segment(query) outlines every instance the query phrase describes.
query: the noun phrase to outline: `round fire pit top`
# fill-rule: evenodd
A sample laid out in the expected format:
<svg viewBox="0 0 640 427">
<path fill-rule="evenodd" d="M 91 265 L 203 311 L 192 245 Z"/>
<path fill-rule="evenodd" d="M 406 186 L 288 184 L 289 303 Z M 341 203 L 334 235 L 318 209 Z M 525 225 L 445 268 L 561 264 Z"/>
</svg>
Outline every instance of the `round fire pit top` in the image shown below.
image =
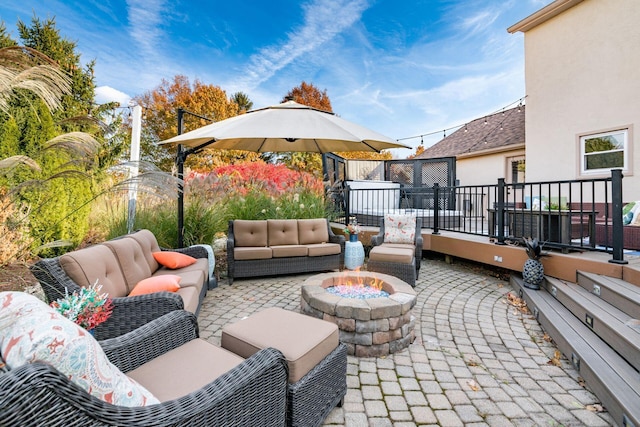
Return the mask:
<svg viewBox="0 0 640 427">
<path fill-rule="evenodd" d="M 303 283 L 301 288 L 302 298 L 313 308 L 328 315 L 359 320 L 372 320 L 404 315 L 415 305 L 417 299 L 415 290 L 409 285 L 396 277 L 380 273 L 363 271 L 344 271 L 318 274 L 309 278 Z M 348 282 L 369 283 L 375 280 L 382 281 L 382 289 L 388 293 L 389 297 L 383 297 L 363 299 L 345 297 L 327 292 L 325 288 L 342 285 Z"/>
</svg>

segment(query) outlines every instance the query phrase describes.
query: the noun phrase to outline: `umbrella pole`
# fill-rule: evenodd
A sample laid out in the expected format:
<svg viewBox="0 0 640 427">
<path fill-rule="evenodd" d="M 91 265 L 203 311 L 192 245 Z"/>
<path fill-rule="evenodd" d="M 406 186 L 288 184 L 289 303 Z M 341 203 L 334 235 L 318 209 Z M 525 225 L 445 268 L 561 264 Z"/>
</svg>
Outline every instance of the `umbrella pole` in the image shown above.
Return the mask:
<svg viewBox="0 0 640 427">
<path fill-rule="evenodd" d="M 189 154 L 195 153 L 216 141 L 213 138 L 212 140 L 193 148 L 185 149 L 182 144 L 178 144 L 176 159 L 177 173 L 179 181 L 178 188 L 178 211 L 177 215 L 178 225 L 177 247 L 180 248 L 184 247 L 184 164 L 186 159 Z M 178 122 L 177 131 L 177 135 L 181 135 L 183 132 L 184 114 L 188 113 L 199 118 L 213 122 L 214 119 L 191 112 L 179 107 L 177 110 L 177 118 Z"/>
<path fill-rule="evenodd" d="M 177 158 L 176 156 L 177 173 L 179 181 L 178 188 L 178 205 L 177 222 L 178 220 L 177 229 L 177 247 L 182 249 L 184 241 L 184 175 L 184 164 L 186 157 L 186 153 L 181 144 L 177 146 Z M 177 129 L 177 134 L 181 136 L 183 129 L 183 120 L 184 110 L 181 108 L 177 108 L 177 118 L 178 122 Z"/>
</svg>

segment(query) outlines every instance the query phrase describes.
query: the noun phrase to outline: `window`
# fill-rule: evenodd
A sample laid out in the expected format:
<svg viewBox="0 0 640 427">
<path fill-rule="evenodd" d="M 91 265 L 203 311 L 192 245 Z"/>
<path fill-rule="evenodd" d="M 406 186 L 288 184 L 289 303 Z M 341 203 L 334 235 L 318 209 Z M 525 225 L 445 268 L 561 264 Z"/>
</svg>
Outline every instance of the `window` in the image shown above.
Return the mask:
<svg viewBox="0 0 640 427">
<path fill-rule="evenodd" d="M 629 150 L 628 143 L 628 129 L 617 130 L 588 135 L 584 135 L 580 137 L 581 162 L 581 174 L 591 174 L 607 172 L 614 168 L 628 169 Z"/>
<path fill-rule="evenodd" d="M 520 184 L 525 182 L 525 156 L 519 156 L 517 157 L 511 157 L 507 158 L 507 168 L 508 166 L 507 182 L 513 184 Z"/>
</svg>

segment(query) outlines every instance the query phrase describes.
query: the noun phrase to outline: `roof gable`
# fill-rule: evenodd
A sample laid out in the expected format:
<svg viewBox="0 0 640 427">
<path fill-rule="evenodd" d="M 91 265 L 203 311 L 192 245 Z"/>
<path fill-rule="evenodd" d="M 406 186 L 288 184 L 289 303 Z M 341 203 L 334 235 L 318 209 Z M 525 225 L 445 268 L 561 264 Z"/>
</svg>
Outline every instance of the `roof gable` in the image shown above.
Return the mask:
<svg viewBox="0 0 640 427">
<path fill-rule="evenodd" d="M 453 133 L 427 149 L 415 158 L 434 158 L 456 156 L 487 150 L 494 150 L 519 145 L 524 145 L 525 139 L 525 105 L 517 107 L 477 119 L 465 125 Z"/>
<path fill-rule="evenodd" d="M 510 33 L 514 33 L 520 31 L 525 32 L 551 19 L 583 1 L 584 0 L 556 0 L 524 19 L 513 25 L 506 30 Z"/>
</svg>

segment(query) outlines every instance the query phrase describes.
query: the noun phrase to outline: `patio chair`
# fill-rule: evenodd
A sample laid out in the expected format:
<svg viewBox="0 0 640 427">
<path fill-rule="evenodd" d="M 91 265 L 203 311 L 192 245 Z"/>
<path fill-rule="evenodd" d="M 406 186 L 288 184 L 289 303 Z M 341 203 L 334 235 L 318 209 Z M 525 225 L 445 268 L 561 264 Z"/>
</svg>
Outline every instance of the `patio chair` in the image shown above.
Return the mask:
<svg viewBox="0 0 640 427">
<path fill-rule="evenodd" d="M 423 241 L 421 233 L 422 219 L 411 215 L 399 215 L 387 214 L 380 220 L 380 232 L 371 238 L 372 247 L 367 264 L 367 270 L 391 275 L 399 278 L 414 287 L 418 276 L 422 257 Z"/>
<path fill-rule="evenodd" d="M 123 406 L 109 403 L 95 395 L 95 389 L 80 385 L 85 380 L 73 382 L 56 368 L 73 367 L 79 362 L 64 362 L 72 350 L 67 350 L 60 364 L 55 367 L 51 363 L 40 362 L 26 363 L 6 369 L 0 362 L 0 420 L 2 425 L 28 425 L 101 426 L 124 425 L 149 426 L 281 426 L 285 426 L 288 370 L 283 356 L 278 350 L 267 348 L 246 359 L 240 357 L 198 338 L 197 318 L 187 311 L 174 311 L 118 338 L 97 342 L 90 337 L 81 334 L 81 339 L 93 342 L 92 350 L 86 353 L 86 358 L 94 357 L 103 351 L 110 362 L 112 371 L 127 373 L 127 380 L 133 379 L 161 402 L 140 406 Z M 101 370 L 95 373 L 97 382 L 112 379 Z M 9 354 L 8 346 L 3 346 L 5 354 Z M 6 327 L 1 333 L 9 335 Z M 47 310 L 44 304 L 38 311 Z M 119 390 L 115 387 L 106 390 Z"/>
</svg>

